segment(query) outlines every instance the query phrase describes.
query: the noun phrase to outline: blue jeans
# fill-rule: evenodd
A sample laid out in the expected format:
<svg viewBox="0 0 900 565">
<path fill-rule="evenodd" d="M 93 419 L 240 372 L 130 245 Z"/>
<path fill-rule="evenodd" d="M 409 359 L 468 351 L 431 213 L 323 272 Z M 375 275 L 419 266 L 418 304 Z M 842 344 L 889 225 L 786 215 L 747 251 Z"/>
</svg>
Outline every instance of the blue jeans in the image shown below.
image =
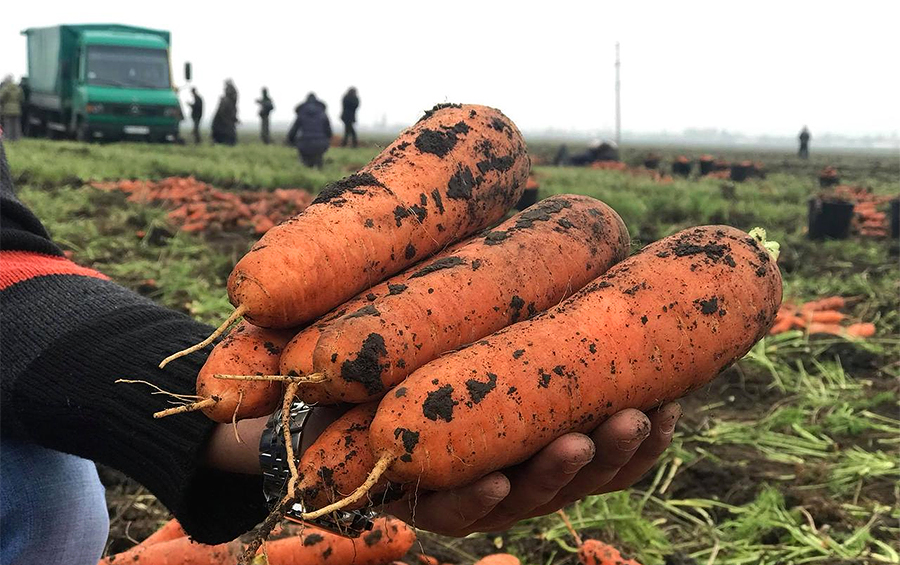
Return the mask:
<svg viewBox="0 0 900 565">
<path fill-rule="evenodd" d="M 96 565 L 102 554 L 108 534 L 109 520 L 105 502 L 105 492 L 93 463 L 87 460 L 27 443 L 2 439 L 0 443 L 0 565 L 24 565 L 29 564 L 56 565 Z"/>
</svg>

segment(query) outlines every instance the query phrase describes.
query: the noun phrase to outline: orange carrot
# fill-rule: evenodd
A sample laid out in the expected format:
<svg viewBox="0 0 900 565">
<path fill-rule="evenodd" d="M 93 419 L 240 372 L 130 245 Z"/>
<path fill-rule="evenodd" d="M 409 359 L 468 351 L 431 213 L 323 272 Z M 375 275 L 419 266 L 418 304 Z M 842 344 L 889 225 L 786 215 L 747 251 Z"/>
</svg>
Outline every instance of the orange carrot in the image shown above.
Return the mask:
<svg viewBox="0 0 900 565">
<path fill-rule="evenodd" d="M 635 560 L 625 557 L 616 548 L 598 540 L 592 539 L 588 539 L 582 544 L 578 554 L 579 560 L 582 565 L 642 565 Z"/>
<path fill-rule="evenodd" d="M 159 529 L 144 540 L 140 545 L 150 545 L 186 536 L 186 534 L 178 521 L 173 518 L 167 522 Z"/>
<path fill-rule="evenodd" d="M 123 552 L 100 561 L 101 564 L 107 563 L 123 563 L 138 562 L 149 546 L 160 544 L 173 540 L 181 538 L 185 538 L 186 534 L 177 520 L 173 519 L 165 523 L 162 527 L 135 546 Z"/>
<path fill-rule="evenodd" d="M 181 537 L 171 540 L 162 542 L 147 546 L 138 546 L 135 550 L 108 557 L 100 560 L 98 565 L 236 565 L 241 547 L 239 543 L 232 542 L 227 544 L 211 545 L 200 544 L 192 541 L 187 537 Z"/>
<path fill-rule="evenodd" d="M 844 332 L 844 328 L 838 324 L 818 323 L 814 322 L 807 325 L 806 329 L 809 334 L 819 334 L 842 335 Z"/>
<path fill-rule="evenodd" d="M 835 324 L 841 322 L 846 317 L 843 313 L 832 310 L 814 310 L 804 312 L 804 318 L 810 322 L 829 324 Z"/>
<path fill-rule="evenodd" d="M 422 554 L 416 554 L 416 559 L 420 565 L 439 565 L 442 563 L 436 558 L 428 555 Z"/>
<path fill-rule="evenodd" d="M 363 402 L 378 398 L 418 368 L 445 353 L 482 338 L 506 326 L 554 306 L 625 257 L 629 244 L 628 232 L 618 215 L 602 202 L 585 196 L 557 195 L 532 206 L 491 231 L 469 240 L 454 252 L 391 279 L 390 291 L 358 310 L 331 322 L 321 333 L 313 353 L 313 372 L 324 379 L 317 385 L 326 391 L 314 397 L 318 402 Z M 297 371 L 300 367 L 285 367 L 291 347 L 282 358 L 282 371 Z"/>
<path fill-rule="evenodd" d="M 270 330 L 256 327 L 246 322 L 241 322 L 213 349 L 197 376 L 196 389 L 201 400 L 189 406 L 203 411 L 212 420 L 225 423 L 240 419 L 259 417 L 272 413 L 280 404 L 283 390 L 282 383 L 269 380 L 261 381 L 221 379 L 215 375 L 271 375 L 278 372 L 280 354 L 295 332 L 288 330 Z M 156 413 L 159 417 L 186 410 L 183 406 Z"/>
<path fill-rule="evenodd" d="M 265 547 L 269 565 L 383 565 L 403 557 L 415 543 L 415 534 L 412 528 L 398 519 L 388 517 L 376 519 L 372 530 L 363 534 L 358 538 L 348 538 L 309 527 L 303 528 L 301 535 L 268 542 Z"/>
<path fill-rule="evenodd" d="M 376 519 L 372 530 L 355 539 L 348 538 L 306 525 L 299 534 L 268 542 L 263 551 L 267 556 L 269 565 L 383 565 L 401 557 L 411 548 L 415 540 L 414 531 L 402 521 L 389 517 Z M 142 552 L 133 554 L 119 554 L 101 560 L 98 565 L 236 565 L 243 546 L 239 540 L 220 545 L 208 545 L 192 542 L 187 536 L 145 547 Z"/>
<path fill-rule="evenodd" d="M 781 276 L 775 263 L 757 241 L 739 230 L 724 226 L 707 226 L 686 230 L 655 243 L 615 267 L 568 300 L 531 320 L 515 324 L 462 350 L 441 357 L 416 371 L 381 401 L 370 429 L 370 444 L 378 459 L 366 482 L 343 501 L 309 514 L 308 519 L 362 499 L 367 489 L 383 475 L 394 482 L 438 490 L 466 484 L 491 472 L 523 461 L 557 437 L 571 431 L 589 432 L 611 415 L 625 408 L 650 409 L 703 385 L 744 354 L 770 329 L 781 301 Z"/>
<path fill-rule="evenodd" d="M 530 166 L 522 137 L 513 124 L 498 110 L 478 105 L 442 105 L 429 112 L 359 172 L 326 188 L 302 214 L 268 231 L 234 269 L 227 285 L 233 305 L 242 309 L 244 316 L 257 326 L 282 328 L 300 325 L 318 317 L 363 290 L 446 246 L 498 220 L 517 202 L 525 186 Z"/>
<path fill-rule="evenodd" d="M 846 302 L 844 298 L 839 296 L 834 296 L 821 299 L 814 301 L 808 302 L 801 306 L 801 311 L 806 312 L 825 310 L 840 310 L 846 306 Z"/>
<path fill-rule="evenodd" d="M 299 474 L 298 491 L 305 508 L 317 509 L 340 499 L 349 494 L 364 481 L 375 463 L 375 457 L 368 444 L 368 430 L 377 408 L 377 401 L 365 404 L 357 405 L 329 425 L 304 452 L 300 459 L 298 467 Z M 382 481 L 369 492 L 369 498 L 379 503 L 385 502 L 401 494 L 400 489 L 388 489 L 388 481 Z M 360 501 L 356 506 L 362 506 L 366 501 Z"/>
<path fill-rule="evenodd" d="M 512 326 L 479 343 L 439 359 L 420 369 L 381 402 L 370 431 L 370 443 L 380 461 L 394 458 L 385 476 L 396 482 L 417 482 L 422 488 L 441 489 L 468 483 L 494 470 L 520 462 L 564 432 L 591 430 L 607 417 L 626 407 L 646 409 L 676 398 L 714 378 L 724 368 L 744 355 L 770 328 L 781 301 L 781 279 L 776 264 L 754 239 L 739 231 L 722 225 L 689 229 L 654 244 L 616 266 L 566 302 L 531 321 Z M 400 440 L 412 434 L 418 442 Z"/>
<path fill-rule="evenodd" d="M 519 559 L 511 554 L 504 553 L 502 554 L 497 554 L 486 556 L 475 563 L 475 565 L 520 565 L 521 563 Z"/>
<path fill-rule="evenodd" d="M 871 337 L 875 335 L 876 331 L 875 325 L 871 323 L 856 323 L 848 326 L 845 330 L 846 334 L 853 337 Z"/>
</svg>

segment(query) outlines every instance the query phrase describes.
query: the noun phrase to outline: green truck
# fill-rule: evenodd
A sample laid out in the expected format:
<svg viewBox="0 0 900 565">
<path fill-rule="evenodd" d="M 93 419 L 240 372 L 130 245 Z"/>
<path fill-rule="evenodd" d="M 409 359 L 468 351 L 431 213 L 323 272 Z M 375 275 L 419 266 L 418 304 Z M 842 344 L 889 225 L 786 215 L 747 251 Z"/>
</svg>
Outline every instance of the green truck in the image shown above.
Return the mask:
<svg viewBox="0 0 900 565">
<path fill-rule="evenodd" d="M 179 123 L 183 118 L 177 91 L 173 86 L 169 52 L 170 32 L 116 24 L 85 24 L 34 28 L 23 31 L 28 43 L 28 65 L 27 134 L 54 137 L 69 137 L 84 141 L 133 139 L 149 141 L 179 141 Z"/>
</svg>

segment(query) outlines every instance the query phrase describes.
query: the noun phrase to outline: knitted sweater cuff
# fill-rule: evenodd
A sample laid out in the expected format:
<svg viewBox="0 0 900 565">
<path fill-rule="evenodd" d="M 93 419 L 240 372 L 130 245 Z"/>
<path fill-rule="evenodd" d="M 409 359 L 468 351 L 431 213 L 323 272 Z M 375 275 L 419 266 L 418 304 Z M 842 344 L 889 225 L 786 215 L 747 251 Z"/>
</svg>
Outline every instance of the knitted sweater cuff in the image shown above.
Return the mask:
<svg viewBox="0 0 900 565">
<path fill-rule="evenodd" d="M 142 384 L 115 383 L 117 379 L 143 380 L 177 394 L 194 394 L 195 378 L 206 357 L 201 353 L 175 361 L 162 370 L 156 367 L 163 357 L 203 338 L 211 329 L 180 314 L 159 306 L 111 282 L 80 272 L 29 277 L 0 290 L 4 315 L 2 373 L 2 436 L 14 437 L 106 464 L 141 482 L 171 510 L 194 539 L 208 544 L 227 541 L 250 529 L 266 515 L 260 478 L 221 472 L 201 467 L 203 449 L 216 424 L 199 413 L 177 415 L 156 420 L 151 413 L 171 406 L 169 398 Z"/>
</svg>

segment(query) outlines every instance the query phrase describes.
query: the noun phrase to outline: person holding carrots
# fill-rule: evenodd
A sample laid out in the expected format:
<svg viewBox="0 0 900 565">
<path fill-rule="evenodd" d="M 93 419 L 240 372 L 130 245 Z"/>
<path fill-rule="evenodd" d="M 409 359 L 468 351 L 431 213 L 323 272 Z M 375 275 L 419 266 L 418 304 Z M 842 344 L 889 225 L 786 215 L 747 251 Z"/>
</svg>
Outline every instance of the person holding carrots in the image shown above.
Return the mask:
<svg viewBox="0 0 900 565">
<path fill-rule="evenodd" d="M 198 412 L 154 420 L 149 414 L 168 406 L 165 396 L 149 395 L 144 387 L 116 384 L 120 378 L 143 380 L 177 393 L 190 395 L 206 354 L 181 357 L 160 370 L 156 364 L 165 354 L 201 340 L 212 329 L 123 288 L 101 273 L 69 262 L 31 211 L 16 198 L 3 147 L 0 142 L 0 296 L 2 323 L 0 366 L 0 506 L 0 565 L 41 564 L 94 565 L 101 556 L 109 530 L 104 495 L 93 461 L 118 469 L 144 485 L 168 508 L 196 542 L 224 543 L 251 529 L 269 513 L 262 491 L 258 445 L 267 417 L 238 421 L 240 443 L 229 424 L 217 424 Z M 673 402 L 647 414 L 634 410 L 622 410 L 588 434 L 572 433 L 561 436 L 529 460 L 449 491 L 420 493 L 412 507 L 407 500 L 390 504 L 382 509 L 425 529 L 452 536 L 505 529 L 523 518 L 550 512 L 584 496 L 628 488 L 650 469 L 670 442 L 681 408 Z M 314 408 L 307 422 L 301 452 L 344 410 L 340 407 Z"/>
</svg>

